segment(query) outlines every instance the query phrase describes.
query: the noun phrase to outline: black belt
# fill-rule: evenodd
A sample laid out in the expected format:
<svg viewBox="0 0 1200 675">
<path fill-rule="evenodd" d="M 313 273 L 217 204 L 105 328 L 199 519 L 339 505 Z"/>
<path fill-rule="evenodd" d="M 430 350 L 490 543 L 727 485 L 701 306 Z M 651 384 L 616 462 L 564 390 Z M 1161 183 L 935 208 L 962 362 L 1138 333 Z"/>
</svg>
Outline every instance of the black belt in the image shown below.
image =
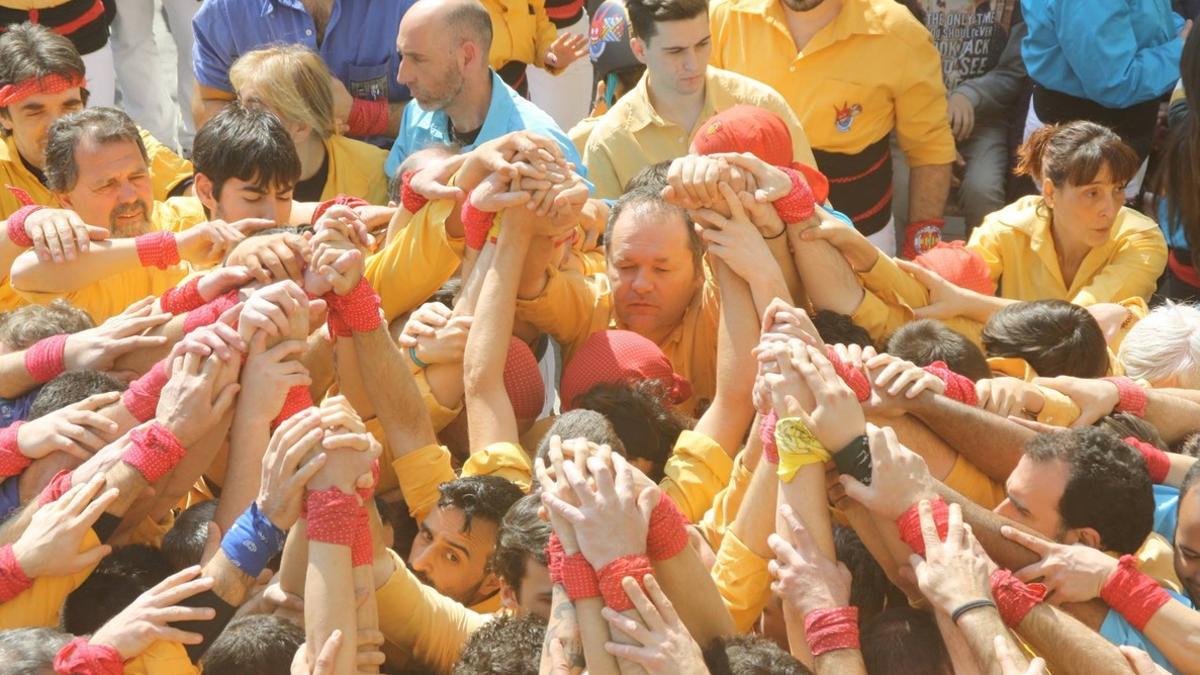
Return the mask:
<svg viewBox="0 0 1200 675">
<path fill-rule="evenodd" d="M 1083 120 L 1102 124 L 1112 129 L 1144 159 L 1148 155 L 1153 139 L 1161 97 L 1121 109 L 1107 108 L 1095 102 L 1035 85 L 1033 92 L 1032 105 L 1039 120 L 1046 124 L 1055 124 Z"/>
<path fill-rule="evenodd" d="M 812 149 L 819 168 L 828 177 L 830 184 L 829 200 L 833 207 L 850 216 L 856 228 L 865 235 L 875 234 L 886 227 L 892 216 L 891 209 L 893 190 L 893 171 L 890 149 L 890 136 L 886 136 L 855 154 L 838 153 Z"/>
</svg>

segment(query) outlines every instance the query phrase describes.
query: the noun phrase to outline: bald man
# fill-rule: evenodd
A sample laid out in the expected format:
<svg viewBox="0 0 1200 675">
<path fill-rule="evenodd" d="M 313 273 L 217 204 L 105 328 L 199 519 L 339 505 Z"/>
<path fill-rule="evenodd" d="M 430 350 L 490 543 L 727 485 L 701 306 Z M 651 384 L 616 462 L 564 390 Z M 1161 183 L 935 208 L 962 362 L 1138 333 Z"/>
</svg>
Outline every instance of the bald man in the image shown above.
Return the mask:
<svg viewBox="0 0 1200 675">
<path fill-rule="evenodd" d="M 510 88 L 488 64 L 492 37 L 492 24 L 487 10 L 476 0 L 449 0 L 444 2 L 417 2 L 405 15 L 400 24 L 396 48 L 401 57 L 397 82 L 411 91 L 414 100 L 404 109 L 399 132 L 386 162 L 386 171 L 390 178 L 409 154 L 433 144 L 453 144 L 466 150 L 514 131 L 529 130 L 554 138 L 562 148 L 566 158 L 582 170 L 583 165 L 574 146 L 550 116 Z"/>
</svg>

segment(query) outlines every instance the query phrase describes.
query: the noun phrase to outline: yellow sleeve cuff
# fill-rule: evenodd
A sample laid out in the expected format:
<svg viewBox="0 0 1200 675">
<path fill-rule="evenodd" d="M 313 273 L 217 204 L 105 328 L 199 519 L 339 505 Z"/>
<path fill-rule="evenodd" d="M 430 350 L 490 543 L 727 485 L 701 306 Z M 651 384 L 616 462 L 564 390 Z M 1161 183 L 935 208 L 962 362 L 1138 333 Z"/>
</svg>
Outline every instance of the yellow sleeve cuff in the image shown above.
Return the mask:
<svg viewBox="0 0 1200 675">
<path fill-rule="evenodd" d="M 529 457 L 519 445 L 509 442 L 501 442 L 488 445 L 481 451 L 473 452 L 464 464 L 461 472 L 461 476 L 482 475 L 490 475 L 502 477 L 517 485 L 526 493 L 530 491 L 532 476 L 532 468 Z"/>
<path fill-rule="evenodd" d="M 442 483 L 458 478 L 452 467 L 449 451 L 443 446 L 432 444 L 418 449 L 393 460 L 392 467 L 405 500 L 414 519 L 420 522 L 436 504 L 440 495 L 438 488 Z"/>
</svg>

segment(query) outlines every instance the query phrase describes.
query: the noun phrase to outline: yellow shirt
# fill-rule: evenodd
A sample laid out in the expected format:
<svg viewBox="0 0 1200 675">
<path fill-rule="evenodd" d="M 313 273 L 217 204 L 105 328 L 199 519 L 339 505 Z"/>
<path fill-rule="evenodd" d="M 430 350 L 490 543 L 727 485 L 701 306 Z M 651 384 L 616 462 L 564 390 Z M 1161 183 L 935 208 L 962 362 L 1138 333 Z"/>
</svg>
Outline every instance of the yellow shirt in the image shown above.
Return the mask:
<svg viewBox="0 0 1200 675">
<path fill-rule="evenodd" d="M 68 595 L 80 586 L 89 576 L 96 566 L 94 565 L 72 575 L 63 577 L 41 577 L 34 579 L 33 584 L 15 597 L 0 605 L 0 630 L 23 627 L 53 627 L 59 625 L 62 607 Z M 100 545 L 99 539 L 90 529 L 85 535 L 80 547 L 80 552 L 87 551 Z"/>
<path fill-rule="evenodd" d="M 44 305 L 57 298 L 63 298 L 72 305 L 87 312 L 97 325 L 126 309 L 129 305 L 149 295 L 158 296 L 174 286 L 188 274 L 189 266 L 185 262 L 162 270 L 152 267 L 131 267 L 119 273 L 69 293 L 41 292 L 15 288 L 16 293 L 26 301 Z M 179 232 L 207 219 L 197 200 L 189 198 L 174 198 L 165 202 L 155 202 L 152 208 L 150 230 Z M 69 272 L 69 263 L 61 263 L 65 274 Z M 52 262 L 45 265 L 61 264 Z"/>
<path fill-rule="evenodd" d="M 497 71 L 511 60 L 541 67 L 544 65 L 545 54 L 557 37 L 557 28 L 548 18 L 545 8 L 545 0 L 483 0 L 483 5 L 487 10 L 492 21 L 493 36 L 489 54 L 489 65 Z"/>
<path fill-rule="evenodd" d="M 946 485 L 973 502 L 989 510 L 993 509 L 1006 498 L 1005 486 L 991 479 L 969 460 L 960 454 L 956 458 L 951 470 L 942 481 Z"/>
<path fill-rule="evenodd" d="M 464 240 L 447 237 L 444 224 L 455 204 L 451 199 L 430 202 L 411 217 L 408 224 L 382 249 L 366 260 L 365 277 L 380 295 L 386 321 L 390 322 L 398 316 L 415 308 L 424 302 L 448 280 L 459 266 L 464 246 Z"/>
<path fill-rule="evenodd" d="M 25 165 L 17 149 L 14 138 L 10 134 L 0 145 L 0 219 L 6 219 L 24 204 L 4 186 L 12 186 L 28 193 L 34 203 L 57 208 L 61 206 L 58 200 Z M 141 129 L 140 133 L 147 152 L 154 196 L 155 201 L 166 201 L 170 196 L 171 190 L 195 173 L 191 162 L 180 157 L 153 137 L 148 131 Z"/>
<path fill-rule="evenodd" d="M 584 155 L 588 141 L 593 130 L 603 116 L 594 116 L 582 119 L 571 128 L 567 133 L 568 137 L 581 157 Z"/>
<path fill-rule="evenodd" d="M 854 322 L 866 329 L 874 341 L 881 344 L 896 330 L 914 319 L 913 309 L 929 305 L 929 292 L 923 285 L 898 266 L 892 258 L 880 253 L 874 266 L 868 272 L 858 275 L 865 291 L 864 298 L 851 317 Z M 976 321 L 960 317 L 953 317 L 943 321 L 946 326 L 959 333 L 982 348 L 981 335 L 983 325 Z"/>
<path fill-rule="evenodd" d="M 1041 196 L 1028 196 L 984 218 L 983 223 L 973 231 L 967 248 L 981 255 L 990 269 L 992 279 L 998 281 L 999 297 L 1024 301 L 1060 299 L 1084 306 L 1100 303 L 1120 303 L 1131 298 L 1149 299 L 1165 266 L 1168 252 L 1163 235 L 1154 221 L 1132 209 L 1121 207 L 1108 242 L 1091 250 L 1081 264 L 1069 287 L 1065 282 L 1058 263 L 1049 219 Z"/>
<path fill-rule="evenodd" d="M 391 465 L 412 517 L 419 523 L 424 519 L 437 503 L 441 495 L 437 486 L 460 477 L 453 469 L 450 453 L 443 445 L 428 445 L 391 461 Z M 509 480 L 526 492 L 530 490 L 532 478 L 532 465 L 528 455 L 520 446 L 512 443 L 495 443 L 489 445 L 481 451 L 473 452 L 462 468 L 461 476 L 484 475 L 495 475 Z"/>
<path fill-rule="evenodd" d="M 335 134 L 324 141 L 328 157 L 328 176 L 320 198 L 322 202 L 341 195 L 356 196 L 376 205 L 387 205 L 388 180 L 383 168 L 388 152 L 370 144 Z"/>
<path fill-rule="evenodd" d="M 198 675 L 201 671 L 191 662 L 185 649 L 181 643 L 160 640 L 155 642 L 141 654 L 125 664 L 124 671 L 125 675 Z"/>
<path fill-rule="evenodd" d="M 699 522 L 711 507 L 717 494 L 728 485 L 733 471 L 733 461 L 721 446 L 705 434 L 685 429 L 676 440 L 673 450 L 664 467 L 664 477 L 660 484 L 664 492 L 673 499 L 690 522 Z"/>
<path fill-rule="evenodd" d="M 738 634 L 750 633 L 770 599 L 772 578 L 768 570 L 768 560 L 762 559 L 742 543 L 731 531 L 724 536 L 716 553 L 716 561 L 711 573 L 720 595 L 733 620 Z"/>
<path fill-rule="evenodd" d="M 787 26 L 784 9 L 778 0 L 716 0 L 710 7 L 713 47 L 710 64 L 746 75 L 775 88 L 799 116 L 813 149 L 854 155 L 894 131 L 911 167 L 952 163 L 957 155 L 947 119 L 946 91 L 943 83 L 940 56 L 928 31 L 900 4 L 890 0 L 845 0 L 841 12 L 833 21 L 815 34 L 799 54 Z"/>
<path fill-rule="evenodd" d="M 744 453 L 739 453 L 734 462 L 734 467 L 728 484 L 716 494 L 709 509 L 704 515 L 699 524 L 701 531 L 709 545 L 716 551 L 720 548 L 728 528 L 736 516 L 754 474 L 743 462 Z"/>
<path fill-rule="evenodd" d="M 662 118 L 651 104 L 648 88 L 648 73 L 643 76 L 635 87 L 598 120 L 587 141 L 583 159 L 588 171 L 588 177 L 596 187 L 595 197 L 616 198 L 623 194 L 625 185 L 645 167 L 686 155 L 691 141 L 697 130 L 715 114 L 739 104 L 758 106 L 779 115 L 787 125 L 791 134 L 794 160 L 812 166 L 816 165 L 805 131 L 795 113 L 778 93 L 767 86 L 748 77 L 709 66 L 705 78 L 705 104 L 692 129 L 685 129 Z"/>
<path fill-rule="evenodd" d="M 566 348 L 565 360 L 569 361 L 575 350 L 594 332 L 611 328 L 624 328 L 616 318 L 608 278 L 603 273 L 585 277 L 579 273 L 562 272 L 551 266 L 546 287 L 538 298 L 517 301 L 517 318 L 528 322 L 542 332 L 550 334 Z M 675 371 L 688 379 L 692 387 L 692 397 L 676 407 L 690 416 L 697 417 L 697 411 L 712 401 L 716 386 L 716 349 L 719 314 L 719 291 L 714 281 L 708 278 L 687 309 L 679 325 L 659 346 L 672 364 Z"/>
</svg>

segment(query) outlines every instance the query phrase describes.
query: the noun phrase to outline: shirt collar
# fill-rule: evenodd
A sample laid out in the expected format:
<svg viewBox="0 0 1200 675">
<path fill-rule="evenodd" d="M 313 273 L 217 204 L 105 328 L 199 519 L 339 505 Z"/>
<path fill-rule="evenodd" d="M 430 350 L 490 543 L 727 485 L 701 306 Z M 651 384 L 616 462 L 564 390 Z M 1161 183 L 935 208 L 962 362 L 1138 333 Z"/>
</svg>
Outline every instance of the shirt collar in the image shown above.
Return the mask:
<svg viewBox="0 0 1200 675">
<path fill-rule="evenodd" d="M 514 97 L 520 96 L 506 84 L 494 70 L 489 70 L 492 80 L 492 89 L 491 98 L 487 112 L 475 144 L 488 141 L 503 135 L 509 131 L 507 124 L 517 104 Z"/>
<path fill-rule="evenodd" d="M 842 40 L 854 34 L 882 34 L 887 32 L 884 22 L 885 9 L 879 0 L 845 0 L 839 14 L 834 20 L 815 35 L 804 50 L 809 53 L 822 46 Z M 781 0 L 736 0 L 730 7 L 731 11 L 762 16 L 782 30 L 790 35 L 786 20 L 786 15 Z M 893 0 L 882 0 L 889 3 Z"/>
<path fill-rule="evenodd" d="M 639 80 L 635 86 L 622 100 L 629 99 L 626 107 L 625 124 L 629 131 L 635 133 L 651 125 L 663 127 L 674 127 L 678 126 L 659 115 L 649 99 L 648 82 L 649 73 L 647 71 Z M 705 99 L 701 114 L 697 121 L 697 125 L 701 124 L 715 113 L 717 106 L 715 96 L 719 94 L 718 87 L 714 85 L 714 76 L 713 67 L 708 66 L 705 75 Z M 690 134 L 691 130 L 683 130 Z"/>
<path fill-rule="evenodd" d="M 261 16 L 266 16 L 274 12 L 277 4 L 283 6 L 302 11 L 307 13 L 302 4 L 297 0 L 261 0 L 261 8 L 260 12 Z"/>
</svg>

